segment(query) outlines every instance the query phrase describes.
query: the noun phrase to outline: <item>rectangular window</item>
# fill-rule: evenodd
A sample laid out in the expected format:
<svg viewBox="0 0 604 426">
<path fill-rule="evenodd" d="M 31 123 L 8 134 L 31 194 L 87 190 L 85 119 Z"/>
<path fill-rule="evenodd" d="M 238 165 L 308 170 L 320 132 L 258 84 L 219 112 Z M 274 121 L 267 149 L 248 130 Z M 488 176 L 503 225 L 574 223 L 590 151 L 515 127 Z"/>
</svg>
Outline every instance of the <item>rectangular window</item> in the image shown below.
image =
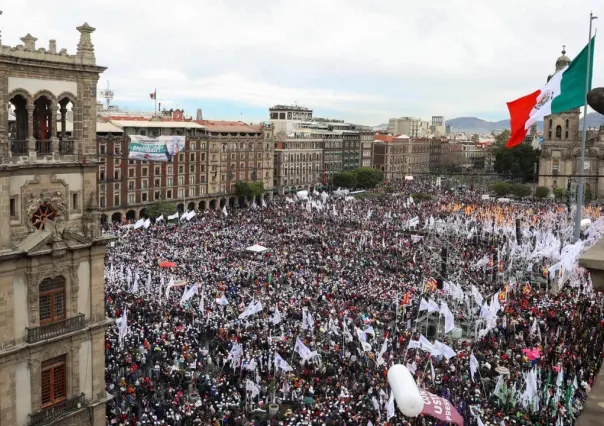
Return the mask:
<svg viewBox="0 0 604 426">
<path fill-rule="evenodd" d="M 155 193 L 155 200 L 160 200 L 160 193 L 161 192 L 157 191 Z"/>
<path fill-rule="evenodd" d="M 192 164 L 190 166 L 190 173 L 195 173 L 195 166 L 196 165 Z"/>
<path fill-rule="evenodd" d="M 148 171 L 147 167 L 143 167 L 142 170 L 142 176 L 146 176 L 145 177 L 148 175 Z"/>
<path fill-rule="evenodd" d="M 173 168 L 170 164 L 170 166 L 167 166 L 167 174 L 169 175 L 173 174 Z"/>
<path fill-rule="evenodd" d="M 16 198 L 10 198 L 10 215 L 12 218 L 16 217 Z"/>
<path fill-rule="evenodd" d="M 173 185 L 173 179 L 172 177 L 168 177 L 167 180 L 167 187 L 172 187 Z"/>
<path fill-rule="evenodd" d="M 200 149 L 203 150 L 207 149 L 206 148 L 205 142 L 202 142 L 200 145 Z M 203 157 L 203 154 L 202 155 Z"/>
<path fill-rule="evenodd" d="M 184 196 L 184 192 L 182 188 L 180 189 L 178 189 L 178 196 L 179 198 L 183 198 Z"/>
<path fill-rule="evenodd" d="M 201 153 L 201 161 L 205 161 L 206 159 L 206 155 L 205 153 Z"/>
<path fill-rule="evenodd" d="M 129 191 L 133 191 L 135 188 L 135 181 L 131 180 L 128 183 L 128 189 Z"/>
<path fill-rule="evenodd" d="M 135 176 L 135 170 L 134 168 L 130 168 L 128 172 L 128 174 L 130 178 L 134 178 Z"/>
<path fill-rule="evenodd" d="M 43 362 L 41 368 L 41 403 L 43 408 L 50 407 L 66 400 L 67 386 L 66 387 L 67 379 L 66 358 L 63 354 L 63 356 L 51 359 Z"/>
<path fill-rule="evenodd" d="M 206 176 L 204 175 L 203 174 L 200 178 L 200 183 L 204 184 L 205 182 L 206 184 Z"/>
<path fill-rule="evenodd" d="M 155 186 L 156 188 L 161 186 L 161 181 L 158 177 L 156 180 L 155 178 Z"/>
<path fill-rule="evenodd" d="M 155 167 L 155 175 L 157 176 L 161 174 L 161 168 L 159 167 Z"/>
<path fill-rule="evenodd" d="M 148 200 L 148 194 L 146 193 L 142 193 L 142 202 L 147 202 Z"/>
<path fill-rule="evenodd" d="M 73 193 L 72 196 L 72 210 L 77 211 L 79 208 L 79 204 L 78 195 L 77 193 Z"/>
<path fill-rule="evenodd" d="M 100 147 L 100 153 L 101 155 L 105 155 L 106 151 L 106 146 L 103 144 L 101 144 Z"/>
<path fill-rule="evenodd" d="M 39 288 L 39 323 L 42 325 L 58 321 L 66 318 L 66 304 L 65 279 L 61 276 L 54 278 L 47 278 L 42 281 Z"/>
<path fill-rule="evenodd" d="M 190 179 L 189 184 L 191 185 L 195 185 L 196 182 L 195 175 L 190 175 Z"/>
<path fill-rule="evenodd" d="M 119 194 L 115 194 L 114 197 L 114 206 L 116 207 L 120 205 L 120 198 Z"/>
<path fill-rule="evenodd" d="M 180 186 L 184 185 L 184 176 L 179 176 L 178 179 L 178 185 Z"/>
<path fill-rule="evenodd" d="M 167 199 L 171 199 L 172 197 L 172 190 L 167 190 L 166 197 Z"/>
<path fill-rule="evenodd" d="M 129 204 L 134 204 L 135 202 L 135 194 L 128 194 L 128 198 Z"/>
<path fill-rule="evenodd" d="M 180 165 L 182 166 L 179 166 L 179 174 L 184 174 L 184 166 Z"/>
<path fill-rule="evenodd" d="M 190 156 L 190 162 L 195 162 L 195 153 L 191 153 Z"/>
<path fill-rule="evenodd" d="M 184 154 L 180 153 L 178 156 L 178 161 L 180 162 L 184 162 L 185 160 Z"/>
<path fill-rule="evenodd" d="M 191 142 L 190 145 L 190 149 L 191 151 L 195 151 L 196 149 L 196 144 L 195 142 Z"/>
<path fill-rule="evenodd" d="M 141 183 L 142 189 L 147 189 L 148 187 L 148 182 L 145 178 L 145 180 L 142 180 Z"/>
</svg>

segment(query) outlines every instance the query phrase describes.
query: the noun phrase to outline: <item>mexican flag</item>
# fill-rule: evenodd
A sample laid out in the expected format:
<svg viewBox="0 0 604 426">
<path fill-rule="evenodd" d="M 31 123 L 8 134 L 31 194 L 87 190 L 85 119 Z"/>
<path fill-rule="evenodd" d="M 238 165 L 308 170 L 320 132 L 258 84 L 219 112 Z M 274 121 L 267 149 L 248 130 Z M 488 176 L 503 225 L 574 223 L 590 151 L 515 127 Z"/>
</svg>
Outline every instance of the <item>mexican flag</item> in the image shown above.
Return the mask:
<svg viewBox="0 0 604 426">
<path fill-rule="evenodd" d="M 590 53 L 588 58 L 588 45 L 565 67 L 554 75 L 543 88 L 507 104 L 510 112 L 511 122 L 511 136 L 505 147 L 511 148 L 523 142 L 527 132 L 534 123 L 548 115 L 560 113 L 577 108 L 585 104 L 586 93 L 591 89 L 591 83 L 593 68 L 593 57 L 595 36 L 590 41 Z M 586 78 L 589 69 L 589 82 L 586 89 Z"/>
</svg>

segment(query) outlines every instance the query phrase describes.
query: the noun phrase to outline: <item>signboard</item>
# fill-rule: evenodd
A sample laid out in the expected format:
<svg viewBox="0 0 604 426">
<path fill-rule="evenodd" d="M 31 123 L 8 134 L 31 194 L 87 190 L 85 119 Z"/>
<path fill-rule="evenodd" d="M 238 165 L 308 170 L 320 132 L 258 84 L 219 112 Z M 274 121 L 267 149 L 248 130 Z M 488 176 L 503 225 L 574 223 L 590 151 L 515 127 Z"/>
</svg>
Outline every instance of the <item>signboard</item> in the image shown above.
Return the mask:
<svg viewBox="0 0 604 426">
<path fill-rule="evenodd" d="M 422 414 L 434 417 L 440 420 L 460 426 L 464 425 L 463 419 L 453 405 L 447 400 L 431 393 L 423 389 L 419 389 L 419 390 L 424 402 L 424 407 L 422 411 Z"/>
<path fill-rule="evenodd" d="M 160 136 L 156 137 L 137 135 L 130 135 L 129 154 L 128 158 L 134 160 L 152 161 L 159 162 L 166 162 L 171 161 L 173 157 L 177 155 L 185 149 L 186 136 Z"/>
</svg>

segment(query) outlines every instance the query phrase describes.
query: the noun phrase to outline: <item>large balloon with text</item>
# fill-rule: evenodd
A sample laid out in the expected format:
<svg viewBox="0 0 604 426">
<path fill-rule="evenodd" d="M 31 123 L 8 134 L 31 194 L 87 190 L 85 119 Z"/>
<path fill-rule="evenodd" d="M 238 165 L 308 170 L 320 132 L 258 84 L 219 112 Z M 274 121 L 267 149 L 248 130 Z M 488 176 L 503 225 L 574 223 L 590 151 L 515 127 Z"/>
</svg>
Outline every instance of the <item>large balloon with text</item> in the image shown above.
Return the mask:
<svg viewBox="0 0 604 426">
<path fill-rule="evenodd" d="M 397 405 L 400 411 L 406 416 L 411 417 L 415 417 L 422 413 L 424 406 L 424 400 L 410 371 L 403 365 L 397 364 L 390 367 L 387 375 L 389 384 L 391 388 Z"/>
</svg>

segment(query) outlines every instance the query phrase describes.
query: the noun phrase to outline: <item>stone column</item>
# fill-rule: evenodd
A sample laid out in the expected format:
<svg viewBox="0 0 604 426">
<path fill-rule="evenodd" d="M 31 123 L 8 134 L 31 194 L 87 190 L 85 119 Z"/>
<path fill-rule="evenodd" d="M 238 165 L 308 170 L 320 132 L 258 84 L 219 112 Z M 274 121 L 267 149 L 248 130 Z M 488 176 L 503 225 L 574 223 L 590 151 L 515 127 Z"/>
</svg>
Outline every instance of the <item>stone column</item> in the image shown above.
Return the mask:
<svg viewBox="0 0 604 426">
<path fill-rule="evenodd" d="M 29 361 L 30 372 L 31 394 L 31 404 L 32 412 L 34 413 L 38 412 L 41 408 L 41 391 L 40 393 L 41 385 L 41 356 L 39 353 L 32 356 Z"/>
<path fill-rule="evenodd" d="M 80 341 L 76 339 L 72 344 L 70 348 L 70 363 L 71 393 L 71 397 L 74 397 L 80 394 L 80 378 L 79 373 L 80 355 L 79 357 Z"/>
<path fill-rule="evenodd" d="M 30 159 L 35 161 L 37 157 L 36 156 L 36 141 L 34 137 L 34 112 L 35 106 L 33 103 L 27 105 L 28 125 L 27 145 L 28 151 L 28 155 Z"/>
<path fill-rule="evenodd" d="M 66 139 L 66 122 L 67 108 L 63 105 L 61 105 L 59 110 L 61 115 L 61 122 L 62 126 L 61 135 L 61 140 L 65 141 Z M 74 129 L 72 129 L 72 134 L 73 136 Z"/>
<path fill-rule="evenodd" d="M 51 151 L 53 155 L 59 153 L 59 140 L 57 136 L 57 122 L 56 124 L 57 112 L 60 107 L 57 103 L 53 101 L 50 107 L 50 117 L 49 121 L 50 125 L 51 141 Z"/>
</svg>

